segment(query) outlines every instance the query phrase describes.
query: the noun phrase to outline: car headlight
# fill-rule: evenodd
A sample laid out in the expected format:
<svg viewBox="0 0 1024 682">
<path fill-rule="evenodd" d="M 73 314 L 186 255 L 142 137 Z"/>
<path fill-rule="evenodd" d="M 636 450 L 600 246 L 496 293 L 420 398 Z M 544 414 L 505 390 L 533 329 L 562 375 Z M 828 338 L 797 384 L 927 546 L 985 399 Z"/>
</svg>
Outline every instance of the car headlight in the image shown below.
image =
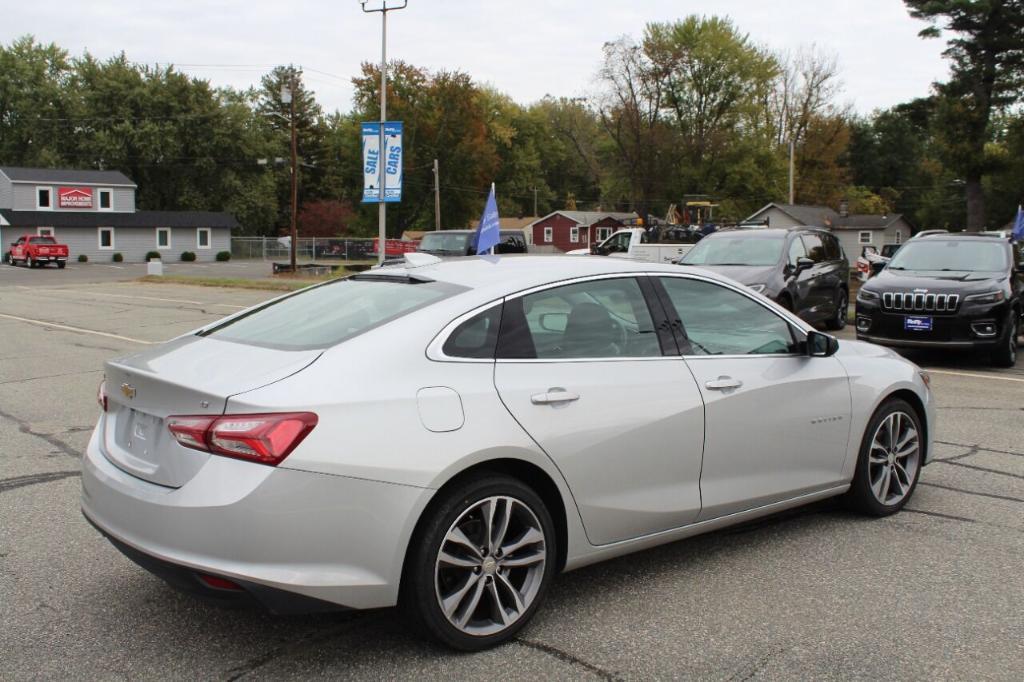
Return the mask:
<svg viewBox="0 0 1024 682">
<path fill-rule="evenodd" d="M 762 283 L 760 284 L 755 284 L 747 285 L 749 289 L 757 293 L 763 293 L 767 285 Z"/>
<path fill-rule="evenodd" d="M 994 291 L 966 296 L 964 300 L 966 302 L 984 304 L 997 303 L 1002 301 L 1005 299 L 1005 295 L 1002 290 Z"/>
<path fill-rule="evenodd" d="M 857 300 L 863 302 L 870 302 L 879 300 L 880 297 L 878 293 L 862 288 L 858 291 Z"/>
</svg>

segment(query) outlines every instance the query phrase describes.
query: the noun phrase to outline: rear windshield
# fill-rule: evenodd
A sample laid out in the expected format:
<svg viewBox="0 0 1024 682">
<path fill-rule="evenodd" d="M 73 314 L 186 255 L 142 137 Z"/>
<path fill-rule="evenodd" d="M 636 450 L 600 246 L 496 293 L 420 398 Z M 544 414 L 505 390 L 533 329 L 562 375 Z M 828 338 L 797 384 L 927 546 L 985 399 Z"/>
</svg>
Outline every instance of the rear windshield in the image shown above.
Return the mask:
<svg viewBox="0 0 1024 682">
<path fill-rule="evenodd" d="M 56 240 L 51 237 L 47 237 L 31 237 L 28 241 L 32 244 L 57 244 Z"/>
<path fill-rule="evenodd" d="M 703 239 L 687 253 L 682 262 L 687 265 L 710 266 L 744 265 L 749 266 L 767 266 L 774 265 L 780 261 L 785 243 L 785 235 L 767 235 L 752 233 L 737 232 L 733 233 L 720 233 Z"/>
<path fill-rule="evenodd" d="M 223 340 L 284 350 L 303 350 L 327 348 L 421 308 L 431 305 L 464 289 L 455 285 L 437 282 L 418 282 L 405 279 L 365 276 L 338 280 L 283 298 L 199 334 Z"/>
<path fill-rule="evenodd" d="M 998 272 L 1008 268 L 1006 242 L 1001 240 L 984 241 L 978 240 L 948 240 L 933 238 L 924 240 L 908 242 L 896 253 L 887 268 L 891 270 L 926 271 L 967 271 Z"/>
</svg>

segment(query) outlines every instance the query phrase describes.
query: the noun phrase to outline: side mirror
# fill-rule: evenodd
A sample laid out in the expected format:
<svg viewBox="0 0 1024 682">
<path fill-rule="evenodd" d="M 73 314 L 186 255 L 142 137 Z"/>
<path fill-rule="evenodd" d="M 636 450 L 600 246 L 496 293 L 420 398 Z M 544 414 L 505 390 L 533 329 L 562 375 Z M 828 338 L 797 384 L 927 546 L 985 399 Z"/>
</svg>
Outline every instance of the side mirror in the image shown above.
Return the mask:
<svg viewBox="0 0 1024 682">
<path fill-rule="evenodd" d="M 804 256 L 802 257 L 798 257 L 796 262 L 795 271 L 797 273 L 810 268 L 814 266 L 814 261 L 810 258 Z"/>
<path fill-rule="evenodd" d="M 808 357 L 828 357 L 833 355 L 839 350 L 839 342 L 835 337 L 816 331 L 812 331 L 808 333 L 806 343 Z"/>
</svg>

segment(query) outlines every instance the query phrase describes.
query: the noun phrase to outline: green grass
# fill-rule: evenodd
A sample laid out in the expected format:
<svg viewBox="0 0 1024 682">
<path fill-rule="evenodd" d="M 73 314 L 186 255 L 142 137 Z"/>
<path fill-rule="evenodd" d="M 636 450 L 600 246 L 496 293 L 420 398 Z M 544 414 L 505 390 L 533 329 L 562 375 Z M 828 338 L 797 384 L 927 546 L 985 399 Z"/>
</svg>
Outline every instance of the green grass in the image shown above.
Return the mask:
<svg viewBox="0 0 1024 682">
<path fill-rule="evenodd" d="M 182 275 L 145 276 L 135 281 L 144 283 L 189 285 L 194 286 L 232 288 L 277 291 L 294 291 L 315 284 L 345 276 L 349 273 L 337 273 L 329 277 L 313 278 L 294 278 L 256 279 L 232 278 L 198 277 Z"/>
</svg>

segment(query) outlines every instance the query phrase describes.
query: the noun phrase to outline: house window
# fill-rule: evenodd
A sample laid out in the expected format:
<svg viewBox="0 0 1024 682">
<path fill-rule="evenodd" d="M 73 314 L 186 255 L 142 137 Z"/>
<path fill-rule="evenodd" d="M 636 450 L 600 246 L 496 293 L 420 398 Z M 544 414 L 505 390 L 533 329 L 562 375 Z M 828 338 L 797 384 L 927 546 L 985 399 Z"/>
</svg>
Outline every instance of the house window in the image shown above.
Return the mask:
<svg viewBox="0 0 1024 682">
<path fill-rule="evenodd" d="M 551 243 L 553 240 L 553 227 L 545 227 L 543 235 L 544 235 L 544 243 Z"/>
<path fill-rule="evenodd" d="M 101 250 L 114 250 L 114 228 L 110 227 L 100 227 L 98 230 L 98 248 Z"/>
<path fill-rule="evenodd" d="M 48 187 L 36 187 L 36 194 L 37 204 L 36 206 L 38 210 L 52 210 L 52 188 Z"/>
<path fill-rule="evenodd" d="M 596 237 L 598 242 L 601 242 L 611 236 L 612 232 L 612 227 L 598 227 L 596 231 Z"/>
<path fill-rule="evenodd" d="M 37 227 L 37 236 L 46 236 L 53 237 L 55 233 L 53 227 Z"/>
<path fill-rule="evenodd" d="M 170 228 L 156 228 L 156 245 L 157 249 L 167 249 L 171 248 L 171 232 Z"/>
<path fill-rule="evenodd" d="M 894 235 L 894 243 L 898 245 L 902 244 L 902 232 L 901 230 L 897 230 Z"/>
<path fill-rule="evenodd" d="M 98 210 L 105 211 L 113 211 L 112 189 L 106 188 L 101 188 L 97 190 L 98 198 Z"/>
<path fill-rule="evenodd" d="M 868 244 L 872 244 L 872 236 L 873 236 L 871 231 L 860 231 L 858 234 L 858 243 L 862 245 Z"/>
<path fill-rule="evenodd" d="M 197 228 L 197 248 L 202 249 L 211 249 L 211 228 Z"/>
<path fill-rule="evenodd" d="M 574 226 L 570 228 L 570 243 L 579 243 L 579 226 Z"/>
</svg>

